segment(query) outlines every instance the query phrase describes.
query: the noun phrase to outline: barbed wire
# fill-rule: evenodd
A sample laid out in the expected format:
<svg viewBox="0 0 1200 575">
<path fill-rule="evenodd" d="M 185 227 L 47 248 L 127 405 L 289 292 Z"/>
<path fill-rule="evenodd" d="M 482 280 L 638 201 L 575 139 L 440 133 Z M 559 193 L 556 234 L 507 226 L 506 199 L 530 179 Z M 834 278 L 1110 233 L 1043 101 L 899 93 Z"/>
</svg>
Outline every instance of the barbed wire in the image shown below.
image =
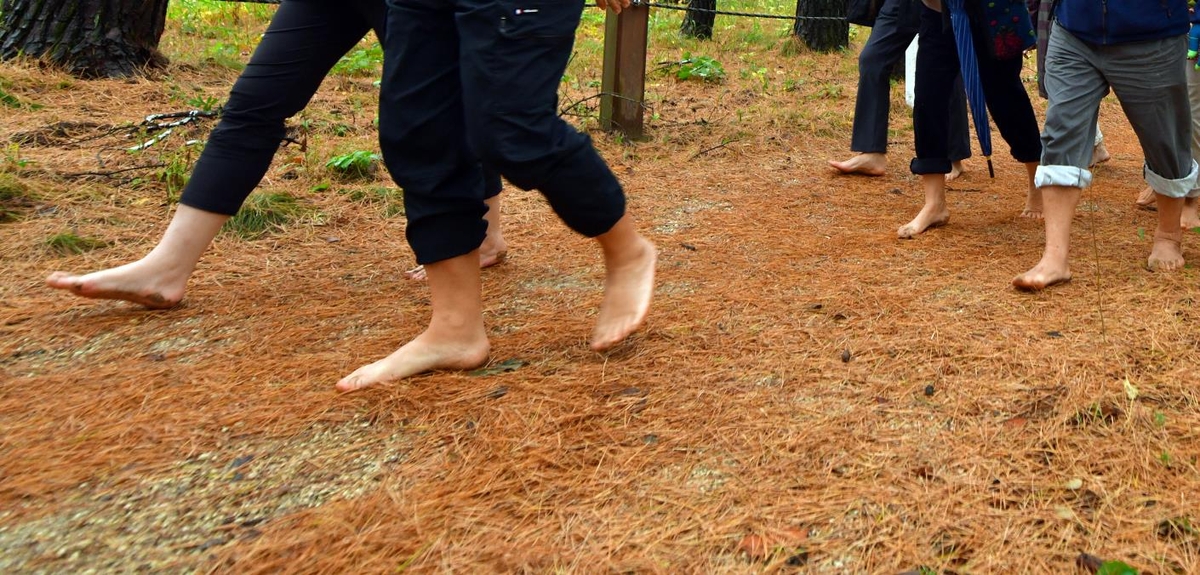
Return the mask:
<svg viewBox="0 0 1200 575">
<path fill-rule="evenodd" d="M 804 16 L 758 13 L 734 11 L 725 11 L 716 9 L 696 8 L 683 5 L 665 4 L 644 0 L 633 0 L 633 5 L 671 10 L 704 13 L 708 14 L 785 20 L 822 20 L 845 21 L 845 16 Z"/>
</svg>

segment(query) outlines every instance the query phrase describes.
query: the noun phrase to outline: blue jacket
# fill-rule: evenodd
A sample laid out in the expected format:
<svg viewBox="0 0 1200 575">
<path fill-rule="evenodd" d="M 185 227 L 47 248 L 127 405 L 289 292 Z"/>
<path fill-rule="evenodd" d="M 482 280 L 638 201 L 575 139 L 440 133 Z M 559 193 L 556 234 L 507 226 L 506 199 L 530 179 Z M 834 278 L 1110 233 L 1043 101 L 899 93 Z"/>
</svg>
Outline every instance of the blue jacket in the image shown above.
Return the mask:
<svg viewBox="0 0 1200 575">
<path fill-rule="evenodd" d="M 1059 24 L 1080 39 L 1093 44 L 1114 44 L 1166 38 L 1186 34 L 1189 27 L 1189 14 L 1187 0 L 1059 0 L 1055 15 Z"/>
</svg>

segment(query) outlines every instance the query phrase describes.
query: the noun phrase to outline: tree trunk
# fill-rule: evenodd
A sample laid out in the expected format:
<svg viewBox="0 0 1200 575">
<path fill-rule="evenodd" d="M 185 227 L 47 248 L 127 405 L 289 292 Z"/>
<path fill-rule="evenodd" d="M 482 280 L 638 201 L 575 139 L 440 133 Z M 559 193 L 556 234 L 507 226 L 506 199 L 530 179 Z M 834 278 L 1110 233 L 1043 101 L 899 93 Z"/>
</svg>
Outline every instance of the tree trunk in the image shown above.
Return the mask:
<svg viewBox="0 0 1200 575">
<path fill-rule="evenodd" d="M 683 36 L 701 39 L 711 39 L 715 22 L 715 11 L 717 7 L 717 0 L 688 0 L 688 8 L 681 26 L 680 32 Z"/>
<path fill-rule="evenodd" d="M 823 52 L 830 52 L 848 47 L 849 40 L 849 24 L 843 19 L 846 15 L 846 0 L 797 0 L 796 11 L 797 20 L 794 29 L 794 34 L 804 42 L 811 49 Z M 833 17 L 842 19 L 808 19 L 804 17 Z"/>
<path fill-rule="evenodd" d="M 131 76 L 145 68 L 162 67 L 168 60 L 156 49 L 164 29 L 168 0 L 0 0 L 0 59 L 7 59 L 22 55 L 42 59 L 63 67 L 75 75 L 87 78 Z"/>
</svg>

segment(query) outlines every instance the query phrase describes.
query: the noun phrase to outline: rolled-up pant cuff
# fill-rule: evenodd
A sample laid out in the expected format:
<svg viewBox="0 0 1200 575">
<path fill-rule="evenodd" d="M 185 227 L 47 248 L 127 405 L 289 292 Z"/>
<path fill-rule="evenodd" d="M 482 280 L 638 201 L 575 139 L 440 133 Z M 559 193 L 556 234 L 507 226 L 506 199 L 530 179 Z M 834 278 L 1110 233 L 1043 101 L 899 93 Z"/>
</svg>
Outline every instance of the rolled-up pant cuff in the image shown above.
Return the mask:
<svg viewBox="0 0 1200 575">
<path fill-rule="evenodd" d="M 1189 174 L 1181 179 L 1168 179 L 1152 171 L 1148 165 L 1144 165 L 1144 177 L 1146 181 L 1155 192 L 1171 198 L 1196 197 L 1200 191 L 1195 190 L 1198 171 L 1198 164 L 1193 159 Z"/>
<path fill-rule="evenodd" d="M 928 174 L 949 174 L 952 170 L 952 164 L 950 160 L 946 158 L 933 159 L 929 158 L 916 158 L 911 161 L 910 166 L 911 173 L 919 175 Z"/>
<path fill-rule="evenodd" d="M 1065 165 L 1039 165 L 1036 171 L 1034 181 L 1035 187 L 1055 186 L 1074 187 L 1085 189 L 1092 184 L 1092 173 L 1088 169 Z"/>
</svg>

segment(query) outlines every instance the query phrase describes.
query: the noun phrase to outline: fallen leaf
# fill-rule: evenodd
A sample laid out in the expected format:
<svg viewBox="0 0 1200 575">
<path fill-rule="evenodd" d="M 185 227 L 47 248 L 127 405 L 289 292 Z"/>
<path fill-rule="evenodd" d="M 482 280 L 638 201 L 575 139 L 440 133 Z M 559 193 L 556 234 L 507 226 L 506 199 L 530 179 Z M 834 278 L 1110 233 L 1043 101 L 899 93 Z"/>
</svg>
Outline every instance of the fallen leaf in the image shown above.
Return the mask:
<svg viewBox="0 0 1200 575">
<path fill-rule="evenodd" d="M 766 558 L 768 550 L 766 542 L 761 536 L 754 534 L 746 534 L 738 544 L 737 551 L 752 560 L 756 561 L 761 560 Z"/>
<path fill-rule="evenodd" d="M 1139 395 L 1139 391 L 1137 387 L 1133 384 L 1126 377 L 1123 383 L 1124 390 L 1126 395 L 1130 401 L 1135 401 Z"/>
</svg>

